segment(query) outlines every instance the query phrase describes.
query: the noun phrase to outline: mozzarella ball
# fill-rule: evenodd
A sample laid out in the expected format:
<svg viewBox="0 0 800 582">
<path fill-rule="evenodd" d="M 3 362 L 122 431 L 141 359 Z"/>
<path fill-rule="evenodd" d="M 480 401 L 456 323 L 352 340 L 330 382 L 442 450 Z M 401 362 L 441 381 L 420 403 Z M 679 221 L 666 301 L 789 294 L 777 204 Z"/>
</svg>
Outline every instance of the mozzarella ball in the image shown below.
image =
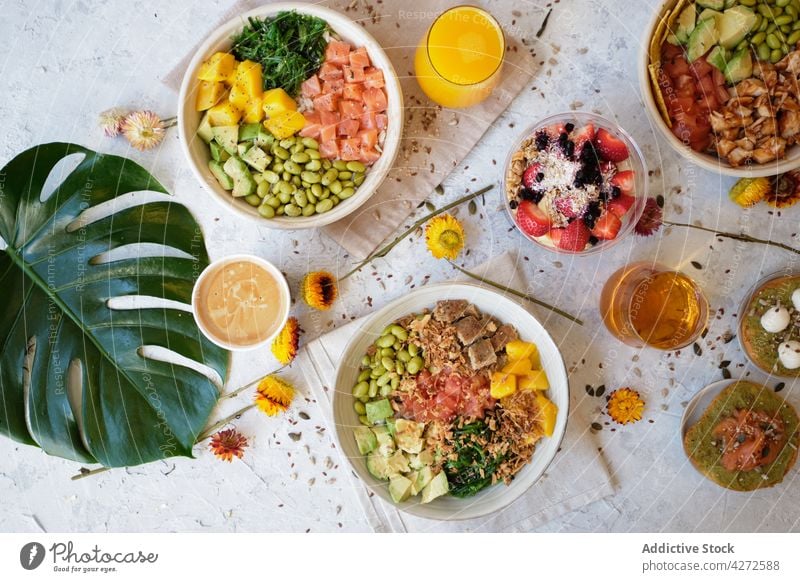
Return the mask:
<svg viewBox="0 0 800 582">
<path fill-rule="evenodd" d="M 790 316 L 787 309 L 779 305 L 771 308 L 762 315 L 760 322 L 765 331 L 772 333 L 779 333 L 788 327 L 790 320 Z"/>
<path fill-rule="evenodd" d="M 800 342 L 793 340 L 780 343 L 778 350 L 779 360 L 784 367 L 788 369 L 795 369 L 800 368 Z"/>
</svg>

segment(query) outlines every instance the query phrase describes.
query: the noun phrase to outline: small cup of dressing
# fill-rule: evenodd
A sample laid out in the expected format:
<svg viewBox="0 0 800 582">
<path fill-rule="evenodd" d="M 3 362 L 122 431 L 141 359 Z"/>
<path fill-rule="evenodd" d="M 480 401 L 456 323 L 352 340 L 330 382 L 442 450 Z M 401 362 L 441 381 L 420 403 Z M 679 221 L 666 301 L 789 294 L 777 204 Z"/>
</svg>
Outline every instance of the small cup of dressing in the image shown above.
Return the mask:
<svg viewBox="0 0 800 582">
<path fill-rule="evenodd" d="M 216 345 L 232 351 L 243 351 L 255 349 L 269 344 L 285 325 L 289 315 L 290 293 L 288 285 L 283 275 L 272 263 L 254 255 L 236 254 L 214 261 L 198 277 L 192 292 L 192 309 L 196 323 L 206 337 Z"/>
</svg>

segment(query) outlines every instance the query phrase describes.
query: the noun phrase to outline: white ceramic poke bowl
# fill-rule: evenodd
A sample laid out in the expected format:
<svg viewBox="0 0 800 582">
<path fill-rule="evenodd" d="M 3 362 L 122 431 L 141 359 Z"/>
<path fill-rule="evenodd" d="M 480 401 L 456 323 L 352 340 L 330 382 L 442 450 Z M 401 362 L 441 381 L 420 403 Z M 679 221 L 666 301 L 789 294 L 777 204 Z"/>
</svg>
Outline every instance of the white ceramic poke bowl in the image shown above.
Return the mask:
<svg viewBox="0 0 800 582">
<path fill-rule="evenodd" d="M 178 127 L 182 147 L 193 173 L 211 196 L 237 216 L 269 228 L 282 229 L 304 229 L 320 227 L 337 221 L 354 212 L 371 197 L 383 181 L 391 168 L 398 152 L 403 128 L 403 98 L 400 84 L 391 62 L 380 45 L 362 26 L 336 11 L 310 3 L 269 3 L 239 15 L 217 28 L 197 50 L 184 75 L 179 95 L 178 114 Z M 276 217 L 269 219 L 262 217 L 256 208 L 233 196 L 221 187 L 209 169 L 210 152 L 208 146 L 196 133 L 203 114 L 195 110 L 196 93 L 199 86 L 197 74 L 202 63 L 215 52 L 230 50 L 232 36 L 240 32 L 250 17 L 261 18 L 292 10 L 321 18 L 344 40 L 358 47 L 365 46 L 374 66 L 383 71 L 388 102 L 387 114 L 389 121 L 381 157 L 369 169 L 364 181 L 351 198 L 344 200 L 330 211 L 308 217 Z"/>
<path fill-rule="evenodd" d="M 451 283 L 426 286 L 394 301 L 368 318 L 348 343 L 341 357 L 333 355 L 339 361 L 333 398 L 333 413 L 336 437 L 340 448 L 351 463 L 355 472 L 371 491 L 385 501 L 401 510 L 420 517 L 438 520 L 459 520 L 479 517 L 500 510 L 518 498 L 541 477 L 556 455 L 566 430 L 569 404 L 569 392 L 567 372 L 558 347 L 539 321 L 518 303 L 498 292 L 467 283 Z M 559 407 L 553 435 L 540 440 L 530 462 L 519 472 L 508 487 L 502 483 L 488 487 L 471 498 L 458 498 L 448 495 L 439 497 L 427 504 L 421 504 L 419 495 L 399 504 L 393 503 L 388 490 L 388 482 L 376 479 L 367 470 L 365 458 L 359 453 L 352 429 L 361 425 L 353 406 L 354 401 L 351 390 L 357 379 L 362 356 L 388 324 L 406 315 L 433 308 L 437 301 L 446 299 L 466 299 L 484 313 L 493 316 L 500 321 L 514 325 L 522 340 L 535 343 L 539 349 L 542 364 L 551 385 L 547 396 Z"/>
</svg>

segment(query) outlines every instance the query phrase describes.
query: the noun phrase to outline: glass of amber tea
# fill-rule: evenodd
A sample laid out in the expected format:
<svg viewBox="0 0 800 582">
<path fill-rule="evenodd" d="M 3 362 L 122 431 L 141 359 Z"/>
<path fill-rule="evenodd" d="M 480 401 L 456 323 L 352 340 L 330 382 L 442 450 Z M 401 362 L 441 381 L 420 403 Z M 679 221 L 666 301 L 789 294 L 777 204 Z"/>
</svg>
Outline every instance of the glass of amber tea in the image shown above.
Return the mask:
<svg viewBox="0 0 800 582">
<path fill-rule="evenodd" d="M 691 278 L 679 272 L 657 264 L 642 262 L 626 266 L 614 273 L 605 284 L 600 299 L 600 311 L 606 326 L 613 335 L 626 344 L 637 347 L 649 346 L 663 350 L 677 349 L 693 343 L 706 327 L 708 318 L 708 303 L 700 288 Z"/>
</svg>

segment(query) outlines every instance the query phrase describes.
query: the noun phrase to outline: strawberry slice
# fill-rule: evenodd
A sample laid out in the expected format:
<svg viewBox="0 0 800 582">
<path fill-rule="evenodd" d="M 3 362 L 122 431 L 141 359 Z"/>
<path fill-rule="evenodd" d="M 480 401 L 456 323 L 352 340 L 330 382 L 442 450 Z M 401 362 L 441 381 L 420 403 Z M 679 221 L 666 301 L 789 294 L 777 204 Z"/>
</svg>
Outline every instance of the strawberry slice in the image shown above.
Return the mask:
<svg viewBox="0 0 800 582">
<path fill-rule="evenodd" d="M 606 240 L 610 240 L 616 238 L 622 225 L 620 218 L 611 210 L 609 209 L 596 219 L 594 228 L 591 230 L 591 234 L 599 239 Z"/>
<path fill-rule="evenodd" d="M 558 242 L 558 247 L 562 249 L 574 252 L 583 251 L 588 243 L 591 233 L 583 220 L 574 220 L 565 228 L 563 233 Z"/>
<path fill-rule="evenodd" d="M 577 217 L 582 209 L 577 207 L 578 206 L 574 200 L 567 198 L 556 198 L 553 203 L 556 209 L 564 216 L 568 218 L 573 218 Z"/>
<path fill-rule="evenodd" d="M 616 198 L 609 200 L 606 206 L 607 211 L 616 215 L 617 217 L 622 218 L 632 206 L 635 202 L 635 198 L 626 194 L 621 194 Z"/>
<path fill-rule="evenodd" d="M 633 196 L 635 185 L 635 173 L 631 170 L 625 170 L 627 171 L 618 172 L 610 181 L 611 186 L 615 186 L 619 188 L 624 195 Z"/>
<path fill-rule="evenodd" d="M 564 228 L 552 228 L 549 233 L 550 238 L 552 242 L 555 247 L 559 247 L 561 239 L 565 230 Z"/>
<path fill-rule="evenodd" d="M 541 236 L 547 233 L 551 230 L 551 220 L 543 210 L 536 204 L 528 200 L 524 200 L 520 202 L 517 210 L 516 219 L 517 224 L 524 233 L 530 236 L 536 237 Z"/>
<path fill-rule="evenodd" d="M 617 163 L 621 162 L 627 159 L 629 155 L 628 150 L 624 142 L 603 128 L 597 131 L 595 139 L 595 146 L 603 159 Z"/>
<path fill-rule="evenodd" d="M 579 158 L 585 144 L 595 139 L 595 130 L 593 124 L 589 123 L 581 128 L 572 131 L 571 138 L 575 145 L 575 150 L 574 154 L 576 159 Z"/>
<path fill-rule="evenodd" d="M 543 129 L 552 140 L 557 140 L 561 134 L 566 132 L 565 124 L 554 124 Z"/>
<path fill-rule="evenodd" d="M 541 164 L 535 162 L 524 171 L 522 180 L 525 187 L 529 189 L 534 189 L 535 185 L 538 181 L 535 179 L 540 172 L 541 168 Z"/>
</svg>

